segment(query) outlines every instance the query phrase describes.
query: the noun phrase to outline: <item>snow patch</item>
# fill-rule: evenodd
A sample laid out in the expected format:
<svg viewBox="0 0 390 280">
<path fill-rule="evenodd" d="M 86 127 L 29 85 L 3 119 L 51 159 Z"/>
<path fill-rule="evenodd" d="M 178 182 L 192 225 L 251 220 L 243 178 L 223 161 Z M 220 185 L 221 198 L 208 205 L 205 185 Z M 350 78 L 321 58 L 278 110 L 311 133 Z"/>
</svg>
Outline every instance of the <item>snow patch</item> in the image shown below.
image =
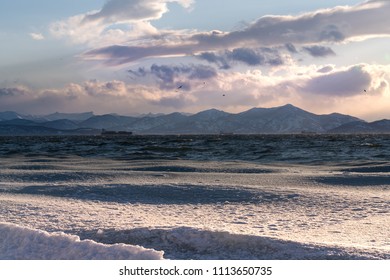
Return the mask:
<svg viewBox="0 0 390 280">
<path fill-rule="evenodd" d="M 123 244 L 106 245 L 90 240 L 83 240 L 82 242 L 78 236 L 61 233 L 49 233 L 44 231 L 31 229 L 7 223 L 0 223 L 0 259 L 25 260 L 120 260 L 124 259 L 129 260 L 142 260 L 153 259 L 151 260 L 163 259 L 163 252 L 150 249 L 146 249 L 140 246 L 127 245 Z"/>
</svg>

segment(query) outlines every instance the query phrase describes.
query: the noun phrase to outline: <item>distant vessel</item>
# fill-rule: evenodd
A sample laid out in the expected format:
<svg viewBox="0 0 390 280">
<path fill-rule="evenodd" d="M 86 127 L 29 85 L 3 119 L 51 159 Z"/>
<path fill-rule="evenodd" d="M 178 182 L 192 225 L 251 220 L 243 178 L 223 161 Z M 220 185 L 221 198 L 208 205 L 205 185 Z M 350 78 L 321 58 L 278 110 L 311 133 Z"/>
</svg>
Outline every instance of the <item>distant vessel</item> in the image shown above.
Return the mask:
<svg viewBox="0 0 390 280">
<path fill-rule="evenodd" d="M 101 133 L 101 135 L 106 136 L 128 136 L 133 134 L 132 132 L 126 131 L 115 131 L 107 130 L 103 129 Z"/>
</svg>

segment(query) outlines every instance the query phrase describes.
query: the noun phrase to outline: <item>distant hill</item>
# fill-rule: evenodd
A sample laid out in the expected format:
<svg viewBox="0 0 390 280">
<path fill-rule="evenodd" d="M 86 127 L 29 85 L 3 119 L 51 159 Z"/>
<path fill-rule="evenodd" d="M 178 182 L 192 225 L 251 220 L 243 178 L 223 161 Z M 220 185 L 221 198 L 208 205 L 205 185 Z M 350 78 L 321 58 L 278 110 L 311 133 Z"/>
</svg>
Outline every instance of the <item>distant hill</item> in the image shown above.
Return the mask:
<svg viewBox="0 0 390 280">
<path fill-rule="evenodd" d="M 7 112 L 0 112 L 0 121 L 12 120 L 15 119 L 23 119 L 23 116 L 22 116 L 15 112 L 9 111 L 5 111 Z"/>
<path fill-rule="evenodd" d="M 52 128 L 60 130 L 75 130 L 80 128 L 80 126 L 74 121 L 67 119 L 58 119 L 60 120 L 55 120 L 41 123 L 41 125 L 48 128 Z"/>
<path fill-rule="evenodd" d="M 375 121 L 370 123 L 362 121 L 357 121 L 341 125 L 329 131 L 330 133 L 347 134 L 347 133 L 351 134 L 374 133 L 378 134 L 382 133 L 387 134 L 385 133 L 390 133 L 390 120 L 378 120 L 380 121 Z"/>
<path fill-rule="evenodd" d="M 64 119 L 74 121 L 84 121 L 94 116 L 93 112 L 75 113 L 61 113 L 57 112 L 52 114 L 44 116 L 45 119 L 49 121 L 64 120 Z"/>
<path fill-rule="evenodd" d="M 218 134 L 222 133 L 247 134 L 276 134 L 299 133 L 390 133 L 390 120 L 385 120 L 369 123 L 355 117 L 336 113 L 324 115 L 317 115 L 289 104 L 283 106 L 271 108 L 255 108 L 236 114 L 229 113 L 215 109 L 210 109 L 191 115 L 180 113 L 173 113 L 165 115 L 159 114 L 149 114 L 136 117 L 122 116 L 114 114 L 95 115 L 91 112 L 77 114 L 55 113 L 50 115 L 37 117 L 27 116 L 13 112 L 0 112 L 0 135 L 58 135 L 81 134 L 100 134 L 101 130 L 131 131 L 137 134 Z"/>
<path fill-rule="evenodd" d="M 45 127 L 36 125 L 33 126 L 29 125 L 12 125 L 2 124 L 0 121 L 0 135 L 14 135 L 19 136 L 40 135 L 55 135 L 62 134 L 58 131 L 60 130 Z"/>
<path fill-rule="evenodd" d="M 272 108 L 254 108 L 230 117 L 229 120 L 236 123 L 236 127 L 232 128 L 233 132 L 242 133 L 299 133 L 304 131 L 309 132 L 324 133 L 328 130 L 349 122 L 359 120 L 357 118 L 345 115 L 334 114 L 328 115 L 317 115 L 303 110 L 290 104 L 284 106 Z"/>
<path fill-rule="evenodd" d="M 118 130 L 129 130 L 131 129 L 130 125 L 134 122 L 137 121 L 137 118 L 133 117 L 122 116 L 109 114 L 104 114 L 106 115 L 95 116 L 91 117 L 84 121 L 80 123 L 79 124 L 80 127 L 89 128 L 101 129 Z"/>
<path fill-rule="evenodd" d="M 360 120 L 354 117 L 339 114 L 323 115 L 315 115 L 289 104 L 284 106 L 272 108 L 254 108 L 244 112 L 236 114 L 232 114 L 221 111 L 215 109 L 207 110 L 191 116 L 183 118 L 179 121 L 172 124 L 166 124 L 156 128 L 150 129 L 147 133 L 162 133 L 166 132 L 173 133 L 198 133 L 213 134 L 222 132 L 226 133 L 247 134 L 262 134 L 299 133 L 306 131 L 320 133 L 324 133 L 342 124 Z"/>
</svg>

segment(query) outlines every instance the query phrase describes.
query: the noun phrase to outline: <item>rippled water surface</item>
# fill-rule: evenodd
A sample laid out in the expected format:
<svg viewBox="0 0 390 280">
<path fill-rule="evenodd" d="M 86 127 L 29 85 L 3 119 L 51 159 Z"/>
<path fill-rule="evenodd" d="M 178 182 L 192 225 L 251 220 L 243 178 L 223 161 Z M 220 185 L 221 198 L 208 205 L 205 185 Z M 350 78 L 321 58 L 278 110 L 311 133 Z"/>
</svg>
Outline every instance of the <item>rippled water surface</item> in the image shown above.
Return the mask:
<svg viewBox="0 0 390 280">
<path fill-rule="evenodd" d="M 57 157 L 75 155 L 83 157 L 99 157 L 121 159 L 138 159 L 147 160 L 164 159 L 173 160 L 178 159 L 203 161 L 208 160 L 224 161 L 229 160 L 238 160 L 262 163 L 283 162 L 313 164 L 361 161 L 390 161 L 390 135 L 186 135 L 182 136 L 141 136 L 119 137 L 83 136 L 30 137 L 0 137 L 0 156 L 53 156 Z"/>
</svg>

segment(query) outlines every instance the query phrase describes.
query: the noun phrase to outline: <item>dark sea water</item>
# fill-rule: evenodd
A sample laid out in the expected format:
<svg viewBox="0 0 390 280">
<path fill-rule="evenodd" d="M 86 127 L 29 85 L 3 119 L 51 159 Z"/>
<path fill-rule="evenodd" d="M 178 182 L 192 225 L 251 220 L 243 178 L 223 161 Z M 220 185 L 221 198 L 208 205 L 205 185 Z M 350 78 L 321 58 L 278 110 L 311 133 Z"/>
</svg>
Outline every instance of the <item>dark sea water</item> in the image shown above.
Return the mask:
<svg viewBox="0 0 390 280">
<path fill-rule="evenodd" d="M 39 156 L 60 157 L 72 156 L 106 158 L 130 160 L 167 160 L 226 161 L 237 160 L 264 164 L 271 163 L 316 164 L 356 162 L 385 162 L 390 160 L 390 135 L 189 135 L 167 136 L 143 136 L 136 135 L 128 137 L 78 136 L 22 137 L 0 137 L 0 157 L 20 156 L 31 157 Z"/>
</svg>

